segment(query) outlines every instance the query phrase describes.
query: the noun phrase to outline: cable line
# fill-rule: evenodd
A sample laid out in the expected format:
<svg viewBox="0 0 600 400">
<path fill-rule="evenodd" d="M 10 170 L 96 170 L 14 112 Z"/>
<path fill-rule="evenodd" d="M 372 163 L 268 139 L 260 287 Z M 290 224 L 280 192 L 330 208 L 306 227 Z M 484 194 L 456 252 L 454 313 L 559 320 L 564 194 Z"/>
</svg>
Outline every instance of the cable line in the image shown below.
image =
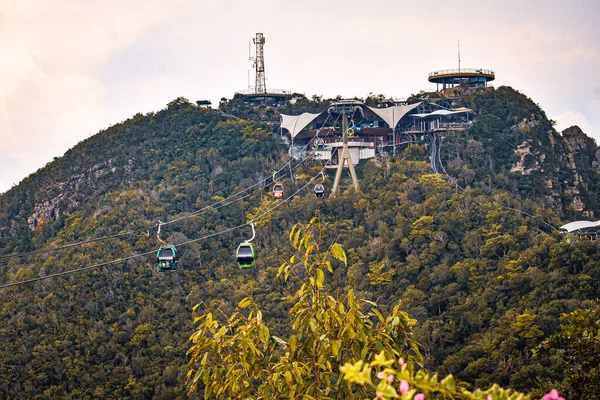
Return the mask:
<svg viewBox="0 0 600 400">
<path fill-rule="evenodd" d="M 83 267 L 71 270 L 51 274 L 36 278 L 0 285 L 0 289 L 8 288 L 10 287 L 17 286 L 34 282 L 55 277 L 67 275 L 72 273 L 79 272 L 96 268 L 108 265 L 122 262 L 137 258 L 151 254 L 155 254 L 155 250 L 148 252 L 114 260 Z"/>
<path fill-rule="evenodd" d="M 435 157 L 439 160 L 439 165 L 442 169 L 447 178 L 458 188 L 466 194 L 466 189 L 457 183 L 447 172 L 441 161 L 440 151 L 441 145 L 440 141 L 440 146 L 436 148 L 434 145 Z M 505 209 L 513 211 L 532 218 L 539 218 L 524 211 L 516 209 L 512 207 L 507 206 L 496 200 L 493 200 L 501 207 Z M 558 231 L 559 229 L 554 226 L 543 219 L 541 220 L 544 224 L 554 230 Z M 480 206 L 484 205 L 478 201 L 474 199 L 474 201 Z M 435 173 L 438 173 L 437 170 L 434 170 Z M 435 138 L 432 139 L 435 141 Z"/>
<path fill-rule="evenodd" d="M 78 268 L 71 270 L 55 273 L 39 277 L 11 283 L 0 285 L 0 289 L 23 285 L 60 276 L 64 276 L 74 273 L 93 269 L 108 265 L 119 263 L 133 259 L 155 254 L 155 250 L 127 257 Z M 174 245 L 174 247 L 178 247 L 208 239 L 226 233 L 239 229 L 252 224 L 253 222 L 266 216 L 282 205 L 286 203 L 307 187 L 325 170 L 325 165 L 320 172 L 310 179 L 307 183 L 291 195 L 256 217 L 251 221 L 243 224 L 206 235 L 202 237 L 190 240 Z"/>
<path fill-rule="evenodd" d="M 26 252 L 9 254 L 5 255 L 0 255 L 0 261 L 14 258 L 18 258 L 58 251 L 73 247 L 94 243 L 148 231 L 152 229 L 157 229 L 160 224 L 154 224 L 144 228 L 131 230 L 116 234 L 70 243 L 64 245 L 43 249 Z M 196 216 L 202 215 L 212 209 L 218 209 L 253 195 L 250 190 L 265 183 L 273 177 L 269 176 L 246 188 L 224 199 L 204 207 L 199 210 L 195 211 L 166 222 L 161 225 L 167 225 Z M 287 176 L 288 172 L 284 171 L 291 164 L 294 159 L 290 156 L 290 160 L 285 163 L 281 168 L 274 172 L 281 175 L 283 177 Z M 309 154 L 306 154 L 288 173 L 292 173 L 307 160 Z M 323 128 L 332 114 L 330 113 L 322 124 L 319 130 Z M 303 153 L 310 144 L 310 141 L 302 149 Z M 234 198 L 247 192 L 248 193 L 238 198 Z M 327 137 L 330 131 L 324 136 Z"/>
</svg>

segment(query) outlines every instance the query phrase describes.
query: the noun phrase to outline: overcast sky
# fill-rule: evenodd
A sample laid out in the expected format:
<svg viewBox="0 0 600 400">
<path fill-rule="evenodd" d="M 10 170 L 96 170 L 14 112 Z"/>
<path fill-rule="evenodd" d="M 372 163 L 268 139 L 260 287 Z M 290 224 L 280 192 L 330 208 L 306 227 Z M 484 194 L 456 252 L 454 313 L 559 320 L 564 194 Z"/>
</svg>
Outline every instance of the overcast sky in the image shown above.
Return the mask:
<svg viewBox="0 0 600 400">
<path fill-rule="evenodd" d="M 326 96 L 366 96 L 371 92 L 400 98 L 436 87 L 426 81 L 429 71 L 457 67 L 457 39 L 461 42 L 462 68 L 484 68 L 496 71 L 495 86 L 509 85 L 531 97 L 563 129 L 575 123 L 600 143 L 600 0 L 550 1 L 417 1 L 383 0 L 364 1 L 212 0 L 102 0 L 0 0 L 0 192 L 4 191 L 80 141 L 139 112 L 159 111 L 179 95 L 191 100 L 210 99 L 216 107 L 221 97 L 231 98 L 234 92 L 248 87 L 248 43 L 257 32 L 264 32 L 267 87 Z"/>
</svg>

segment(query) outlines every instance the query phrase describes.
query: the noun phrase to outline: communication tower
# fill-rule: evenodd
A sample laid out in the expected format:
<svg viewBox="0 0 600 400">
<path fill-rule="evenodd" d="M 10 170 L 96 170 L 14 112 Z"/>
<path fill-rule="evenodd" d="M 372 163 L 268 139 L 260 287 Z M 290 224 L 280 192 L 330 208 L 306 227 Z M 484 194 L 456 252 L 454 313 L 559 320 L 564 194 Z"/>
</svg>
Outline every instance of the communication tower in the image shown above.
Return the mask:
<svg viewBox="0 0 600 400">
<path fill-rule="evenodd" d="M 250 104 L 261 104 L 275 106 L 284 105 L 292 95 L 291 91 L 270 88 L 268 91 L 266 85 L 266 78 L 264 52 L 265 38 L 263 33 L 256 33 L 255 38 L 252 39 L 255 46 L 255 51 L 254 58 L 251 54 L 251 45 L 249 42 L 249 58 L 252 63 L 252 67 L 255 71 L 255 78 L 254 87 L 250 83 L 250 71 L 248 71 L 248 90 L 239 91 L 235 93 L 245 97 Z"/>
<path fill-rule="evenodd" d="M 265 39 L 263 33 L 256 33 L 256 37 L 253 39 L 255 46 L 255 57 L 250 57 L 250 60 L 253 61 L 253 66 L 255 69 L 255 91 L 257 94 L 266 93 L 266 79 L 265 70 L 264 53 L 264 49 Z"/>
</svg>

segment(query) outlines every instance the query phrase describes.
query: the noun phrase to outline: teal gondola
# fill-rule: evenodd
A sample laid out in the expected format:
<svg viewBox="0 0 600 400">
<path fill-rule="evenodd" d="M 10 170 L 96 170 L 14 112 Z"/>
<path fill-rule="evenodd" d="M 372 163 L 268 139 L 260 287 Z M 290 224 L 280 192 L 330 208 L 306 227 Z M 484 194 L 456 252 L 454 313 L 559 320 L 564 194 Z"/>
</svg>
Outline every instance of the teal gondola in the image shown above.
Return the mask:
<svg viewBox="0 0 600 400">
<path fill-rule="evenodd" d="M 178 262 L 177 257 L 175 246 L 169 245 L 167 246 L 160 246 L 157 252 L 157 267 L 160 272 L 164 272 L 173 271 L 177 269 Z"/>
</svg>

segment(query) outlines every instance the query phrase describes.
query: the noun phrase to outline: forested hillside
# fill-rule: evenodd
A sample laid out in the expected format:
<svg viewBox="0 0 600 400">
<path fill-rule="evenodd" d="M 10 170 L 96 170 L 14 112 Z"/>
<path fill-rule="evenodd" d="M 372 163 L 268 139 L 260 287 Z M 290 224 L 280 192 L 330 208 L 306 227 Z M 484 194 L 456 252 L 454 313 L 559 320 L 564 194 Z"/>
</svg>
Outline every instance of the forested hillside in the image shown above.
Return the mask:
<svg viewBox="0 0 600 400">
<path fill-rule="evenodd" d="M 484 388 L 495 382 L 526 392 L 549 389 L 566 375 L 564 350 L 548 349 L 532 357 L 531 349 L 559 330 L 560 315 L 581 308 L 597 308 L 600 294 L 600 255 L 598 243 L 563 236 L 552 228 L 572 218 L 599 216 L 600 156 L 596 144 L 576 129 L 559 136 L 538 106 L 510 87 L 464 95 L 457 104 L 474 108 L 477 119 L 471 130 L 442 139 L 442 161 L 461 189 L 443 175 L 431 173 L 426 145 L 406 147 L 394 158 L 388 156 L 358 165 L 361 193 L 347 190 L 337 197 L 319 200 L 307 189 L 256 222 L 257 269 L 239 270 L 233 256 L 238 243 L 252 235 L 249 228 L 225 231 L 243 224 L 275 206 L 267 188 L 257 184 L 247 196 L 226 206 L 208 208 L 199 215 L 162 227 L 161 238 L 176 244 L 227 231 L 181 247 L 181 268 L 173 273 L 159 274 L 152 255 L 3 290 L 0 313 L 0 398 L 185 398 L 188 339 L 194 327 L 190 314 L 193 307 L 224 317 L 232 314 L 241 299 L 251 296 L 278 337 L 289 336 L 288 312 L 298 283 L 284 283 L 276 277 L 279 266 L 294 251 L 287 237 L 293 224 L 306 223 L 316 214 L 325 223 L 328 243 L 336 241 L 346 249 L 347 265 L 339 263 L 327 277 L 328 289 L 341 292 L 353 288 L 358 296 L 377 302 L 386 314 L 397 305 L 418 321 L 414 339 L 423 344 L 425 366 Z M 84 141 L 0 197 L 0 257 L 131 231 L 135 233 L 58 251 L 1 259 L 0 283 L 15 282 L 151 251 L 158 247 L 154 226 L 158 220 L 167 222 L 220 201 L 269 177 L 289 160 L 284 143 L 264 123 L 276 114 L 266 108 L 249 110 L 232 100 L 224 111 L 244 118 L 231 118 L 219 112 L 198 108 L 179 98 L 157 113 L 139 114 Z M 296 192 L 321 170 L 321 164 L 307 159 L 294 170 L 295 180 L 283 176 L 287 194 Z M 300 99 L 285 112 L 312 110 L 326 101 Z"/>
</svg>

